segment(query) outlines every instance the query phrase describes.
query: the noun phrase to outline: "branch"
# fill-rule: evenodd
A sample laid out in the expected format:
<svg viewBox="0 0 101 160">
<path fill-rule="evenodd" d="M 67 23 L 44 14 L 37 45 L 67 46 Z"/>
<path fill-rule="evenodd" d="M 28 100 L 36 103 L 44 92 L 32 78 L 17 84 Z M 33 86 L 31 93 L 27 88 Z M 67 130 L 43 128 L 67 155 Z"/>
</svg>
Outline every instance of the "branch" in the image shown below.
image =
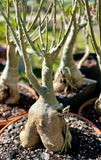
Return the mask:
<svg viewBox="0 0 101 160">
<path fill-rule="evenodd" d="M 41 30 L 41 18 L 39 16 L 39 34 L 40 40 L 42 47 L 43 51 L 45 51 L 45 47 L 43 41 Z"/>
<path fill-rule="evenodd" d="M 30 38 L 24 24 L 22 18 L 20 17 L 21 24 L 25 35 L 27 40 L 29 44 L 32 48 L 36 55 L 40 58 L 42 57 L 39 52 L 38 52 L 36 48 L 30 39 Z"/>
<path fill-rule="evenodd" d="M 91 21 L 91 17 L 88 3 L 88 0 L 84 0 L 85 2 L 86 9 L 87 13 L 88 20 L 90 31 L 91 36 L 92 44 L 96 53 L 99 54 L 100 58 L 101 56 L 101 54 L 100 49 L 97 44 L 94 33 Z"/>
<path fill-rule="evenodd" d="M 48 47 L 48 18 L 47 16 L 46 23 L 46 42 L 45 49 L 47 53 Z"/>
<path fill-rule="evenodd" d="M 38 18 L 43 4 L 44 0 L 41 0 L 39 8 L 36 15 L 34 20 L 31 25 L 27 30 L 28 33 L 34 26 Z"/>
<path fill-rule="evenodd" d="M 19 13 L 18 6 L 18 1 L 16 1 L 16 6 L 15 4 L 16 10 L 17 14 L 16 12 L 17 17 L 18 27 L 20 39 L 21 51 L 22 51 L 24 60 L 25 66 L 26 75 L 34 88 L 35 88 L 38 93 L 41 94 L 42 87 L 41 86 L 38 81 L 38 80 L 34 74 L 33 73 L 30 61 L 28 55 L 26 51 L 25 43 L 23 39 L 23 34 L 22 25 L 20 19 L 21 21 L 21 17 Z"/>
<path fill-rule="evenodd" d="M 26 21 L 26 17 L 27 5 L 27 0 L 23 0 L 25 1 L 21 0 L 22 4 L 23 17 L 24 24 Z M 24 3 L 25 3 L 25 4 L 24 5 Z"/>
<path fill-rule="evenodd" d="M 55 45 L 55 41 L 56 37 L 55 39 L 56 35 L 56 0 L 54 0 L 53 7 L 53 31 L 52 40 L 51 47 L 52 49 Z"/>
<path fill-rule="evenodd" d="M 38 33 L 38 27 L 35 29 L 34 32 L 30 35 L 31 40 L 34 42 L 36 40 L 39 38 L 39 35 L 37 37 L 35 37 L 35 34 L 37 34 Z M 50 10 L 53 4 L 53 2 L 49 5 L 49 7 L 41 23 L 41 26 L 42 26 L 49 12 L 50 12 Z M 45 30 L 46 30 L 46 27 L 44 27 L 44 29 L 41 31 L 41 33 L 44 33 Z M 51 18 L 50 18 L 50 20 L 48 21 L 48 25 L 50 22 Z M 50 16 L 51 17 L 51 16 Z"/>
<path fill-rule="evenodd" d="M 101 0 L 98 0 L 98 22 L 100 35 L 100 47 L 101 45 Z M 101 50 L 101 47 L 100 48 Z"/>
<path fill-rule="evenodd" d="M 6 22 L 11 32 L 13 37 L 18 50 L 20 55 L 22 55 L 21 52 L 21 50 L 18 38 L 17 38 L 16 34 L 13 29 L 10 22 L 9 21 L 6 16 L 1 7 L 0 6 L 0 11 Z"/>
<path fill-rule="evenodd" d="M 75 0 L 74 7 L 73 5 L 72 15 L 70 21 L 68 25 L 68 28 L 67 28 L 65 33 L 64 36 L 60 42 L 61 43 L 58 43 L 56 47 L 51 49 L 50 52 L 52 54 L 53 58 L 53 61 L 55 59 L 59 52 L 61 48 L 65 42 L 67 38 L 67 37 L 69 34 L 72 24 L 74 17 L 77 4 L 77 0 Z"/>
<path fill-rule="evenodd" d="M 6 39 L 8 45 L 9 43 L 9 28 L 6 22 Z M 9 0 L 7 0 L 7 18 L 9 21 L 9 6 L 10 8 Z"/>
</svg>

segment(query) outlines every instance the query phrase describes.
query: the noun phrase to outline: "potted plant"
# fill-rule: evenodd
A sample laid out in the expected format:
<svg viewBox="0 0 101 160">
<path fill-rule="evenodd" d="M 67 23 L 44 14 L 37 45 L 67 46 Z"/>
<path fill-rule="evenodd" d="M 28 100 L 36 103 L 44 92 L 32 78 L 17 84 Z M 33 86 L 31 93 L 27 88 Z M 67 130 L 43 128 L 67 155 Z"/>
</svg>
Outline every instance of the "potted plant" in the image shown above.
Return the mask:
<svg viewBox="0 0 101 160">
<path fill-rule="evenodd" d="M 17 116 L 22 113 L 23 115 L 26 111 L 24 112 L 22 112 L 22 108 L 19 107 L 21 113 L 17 112 L 17 111 L 16 112 L 15 116 L 14 115 L 14 113 L 12 114 L 12 110 L 17 110 L 17 109 L 19 104 L 17 103 L 20 103 L 21 99 L 22 95 L 21 97 L 22 92 L 22 90 L 24 95 L 25 94 L 25 98 L 27 96 L 30 98 L 31 95 L 32 96 L 33 102 L 28 104 L 28 103 L 25 105 L 30 105 L 38 99 L 38 97 L 35 91 L 29 87 L 23 86 L 25 85 L 18 84 L 19 78 L 18 68 L 19 62 L 20 53 L 15 44 L 14 38 L 13 40 L 12 37 L 11 37 L 9 28 L 7 25 L 6 29 L 7 51 L 7 55 L 6 53 L 7 58 L 5 67 L 0 77 L 0 104 L 1 102 L 0 111 L 1 118 L 0 122 L 0 126 L 2 126 L 9 122 L 13 118 L 8 119 L 9 116 L 6 117 L 6 112 L 8 115 L 8 111 L 10 115 L 11 113 L 11 117 L 14 116 L 15 118 Z M 4 15 L 9 22 L 11 17 L 10 14 L 10 6 L 13 3 L 8 0 L 7 3 L 7 14 L 6 16 Z M 34 20 L 34 24 L 36 22 L 36 18 L 38 15 L 42 6 L 43 0 L 40 5 L 39 10 Z M 18 29 L 15 23 L 12 21 L 14 28 L 15 26 L 16 34 Z M 25 88 L 25 91 L 26 93 L 26 90 L 29 91 L 30 96 L 24 92 L 22 89 L 23 88 Z M 27 110 L 28 113 L 28 109 L 26 108 Z M 2 3 L 3 4 L 6 2 Z M 25 110 L 24 107 L 23 109 Z M 15 104 L 17 105 L 14 105 Z"/>
<path fill-rule="evenodd" d="M 42 46 L 42 50 L 39 48 L 41 52 L 43 57 L 42 76 L 42 84 L 39 83 L 37 78 L 32 71 L 31 65 L 26 51 L 25 43 L 23 40 L 23 35 L 24 35 L 29 43 L 33 48 L 36 52 L 37 51 L 35 47 L 31 42 L 30 38 L 24 24 L 23 18 L 21 16 L 19 10 L 19 2 L 14 0 L 15 4 L 15 8 L 17 17 L 17 21 L 19 28 L 19 36 L 21 41 L 19 43 L 21 47 L 21 50 L 20 50 L 23 55 L 24 60 L 25 64 L 26 74 L 31 83 L 35 88 L 39 94 L 39 98 L 35 104 L 31 106 L 31 107 L 28 114 L 28 119 L 23 119 L 23 120 L 20 124 L 18 133 L 16 129 L 16 133 L 17 133 L 16 137 L 18 137 L 20 132 L 20 137 L 21 143 L 23 147 L 29 147 L 29 149 L 22 149 L 21 145 L 20 147 L 20 155 L 16 154 L 18 153 L 18 147 L 19 145 L 14 136 L 12 138 L 14 143 L 13 147 L 14 147 L 13 151 L 9 152 L 11 157 L 10 158 L 19 158 L 26 158 L 25 153 L 26 151 L 29 159 L 35 158 L 39 158 L 43 159 L 47 157 L 48 160 L 52 156 L 53 159 L 56 154 L 51 155 L 52 153 L 53 152 L 49 153 L 43 148 L 43 153 L 38 155 L 33 152 L 37 146 L 37 144 L 41 141 L 46 149 L 49 151 L 53 151 L 54 152 L 59 151 L 63 151 L 67 152 L 69 146 L 70 148 L 71 146 L 71 136 L 68 125 L 66 124 L 69 124 L 72 118 L 68 121 L 69 119 L 67 115 L 67 119 L 68 123 L 65 121 L 64 114 L 64 110 L 62 113 L 61 108 L 63 107 L 61 103 L 60 105 L 56 99 L 55 94 L 53 89 L 52 74 L 52 68 L 54 57 L 60 49 L 61 47 L 64 43 L 67 36 L 72 23 L 71 24 L 73 16 L 71 19 L 69 24 L 69 28 L 66 31 L 64 36 L 56 46 L 54 46 L 55 36 L 55 31 L 56 23 L 55 19 L 56 15 L 56 1 L 53 2 L 53 20 L 54 18 L 53 25 L 53 35 L 52 48 L 48 49 L 47 44 L 48 46 L 48 25 L 47 20 L 49 19 L 46 19 L 46 44 L 44 45 L 41 32 L 41 19 L 39 16 L 39 27 L 40 39 Z M 1 144 L 0 145 L 3 150 L 4 148 L 2 146 L 3 143 L 7 143 L 7 141 L 3 140 L 3 135 L 1 135 L 0 140 Z M 72 16 L 75 14 L 76 4 L 77 6 L 77 2 L 76 0 L 73 6 L 72 15 Z M 21 131 L 22 126 L 20 125 L 24 123 L 25 121 L 25 128 Z M 97 149 L 97 155 L 93 158 L 97 157 L 100 158 L 99 152 Z M 15 125 L 9 127 L 9 131 L 13 129 L 13 127 L 17 125 L 13 124 Z M 10 29 L 11 29 L 11 25 L 10 25 L 9 21 L 6 21 Z M 96 138 L 99 142 L 96 144 L 99 145 L 100 140 L 98 136 Z M 85 157 L 82 151 L 82 155 L 81 157 L 78 155 L 81 159 Z M 70 158 L 70 155 L 66 155 L 64 159 Z M 75 139 L 73 143 L 78 142 L 80 141 L 76 139 Z M 76 132 L 73 134 L 76 135 L 78 130 L 75 130 Z M 0 12 L 4 13 L 0 7 Z M 31 146 L 35 146 L 33 148 L 31 151 Z M 73 158 L 76 156 L 74 155 L 72 156 L 72 153 L 71 156 Z M 6 153 L 7 156 L 4 158 L 9 158 Z M 73 127 L 72 126 L 73 122 L 71 125 L 71 129 Z M 84 146 L 89 146 L 89 144 L 88 144 Z M 82 134 L 80 131 L 81 136 L 82 138 Z M 12 32 L 12 33 L 14 37 L 14 33 Z M 59 155 L 55 158 L 59 157 L 60 159 Z M 81 124 L 84 125 L 84 122 Z M 45 155 L 46 157 L 42 157 Z M 88 129 L 89 127 L 86 126 Z M 84 129 L 85 131 L 85 126 Z"/>
<path fill-rule="evenodd" d="M 80 107 L 79 114 L 81 114 L 91 120 L 94 121 L 95 124 L 99 126 L 100 130 L 101 129 L 100 127 L 101 119 L 100 121 L 101 117 L 100 119 L 101 115 L 101 105 L 100 103 L 101 99 L 100 101 L 101 97 L 101 93 L 100 93 L 98 98 L 95 98 L 90 100 L 86 102 Z M 93 28 L 92 17 L 89 9 L 89 5 L 88 1 L 84 0 L 85 8 L 86 8 L 87 16 L 89 24 L 89 28 L 91 37 L 92 44 L 94 48 L 96 55 L 97 55 L 98 63 L 100 70 L 100 75 L 101 73 L 101 50 L 99 44 L 98 46 L 98 42 L 96 40 Z M 96 6 L 97 8 L 97 10 L 95 10 L 96 20 L 97 23 L 95 24 L 98 25 L 99 31 L 98 29 L 99 37 L 100 37 L 99 40 L 100 40 L 101 38 L 100 31 L 101 33 L 101 23 L 100 25 L 101 21 L 100 23 L 101 11 L 101 2 L 99 1 L 98 1 Z M 100 89 L 100 80 L 101 76 L 99 76 L 99 91 Z M 88 116 L 88 113 L 91 113 L 91 116 Z M 99 43 L 101 46 L 100 41 L 99 42 Z"/>
<path fill-rule="evenodd" d="M 77 67 L 75 64 L 74 58 L 73 55 L 73 50 L 76 40 L 77 36 L 79 31 L 87 25 L 87 22 L 85 21 L 84 20 L 85 17 L 83 17 L 84 15 L 82 4 L 83 3 L 79 1 L 78 3 L 77 10 L 79 12 L 75 12 L 75 15 L 74 15 L 71 29 L 69 35 L 68 35 L 64 46 L 63 49 L 62 57 L 61 58 L 59 67 L 54 77 L 54 88 L 55 92 L 60 92 L 55 94 L 57 95 L 57 99 L 64 104 L 64 106 L 70 105 L 70 110 L 74 112 L 77 112 L 78 109 L 81 104 L 86 100 L 93 96 L 96 86 L 96 81 L 84 78 L 85 77 Z M 66 14 L 63 7 L 63 3 L 62 6 L 62 7 L 64 18 L 64 22 L 66 27 L 68 26 Z M 85 83 L 88 86 L 84 87 Z M 75 102 L 78 101 L 78 103 Z M 84 21 L 83 23 L 81 22 Z M 87 48 L 88 49 L 88 45 Z M 86 51 L 88 52 L 88 50 Z M 71 92 L 69 91 L 71 90 Z M 71 86 L 71 89 L 70 88 Z"/>
<path fill-rule="evenodd" d="M 101 147 L 100 145 L 101 143 L 101 137 L 100 139 L 101 132 L 97 127 L 88 120 L 87 119 L 83 117 L 73 113 L 67 112 L 65 116 L 66 123 L 67 123 L 70 128 L 70 129 L 72 136 L 72 144 L 71 142 L 72 148 L 67 151 L 63 153 L 59 152 L 51 152 L 47 151 L 43 145 L 41 143 L 33 147 L 27 148 L 27 149 L 22 147 L 21 144 L 19 137 L 19 135 L 22 129 L 26 123 L 27 119 L 28 119 L 27 115 L 22 118 L 20 117 L 6 125 L 0 132 L 0 152 L 2 152 L 2 154 L 0 156 L 1 159 L 7 159 L 5 158 L 14 159 L 27 159 L 25 158 L 32 159 L 43 159 L 41 160 L 48 159 L 65 159 L 63 160 L 72 159 L 100 159 L 101 157 L 100 151 Z"/>
<path fill-rule="evenodd" d="M 86 0 L 84 1 L 86 8 L 87 16 L 89 24 L 89 26 L 91 37 L 92 44 L 94 48 L 95 52 L 97 55 L 98 60 L 99 68 L 101 68 L 100 66 L 101 56 L 100 54 L 101 52 L 100 48 L 95 38 L 93 27 L 91 19 L 92 19 L 91 16 L 89 9 L 89 5 L 87 1 Z M 100 37 L 101 27 L 100 25 L 101 21 L 100 23 L 101 12 L 100 7 L 101 9 L 101 2 L 98 0 L 97 9 L 98 9 L 97 16 L 97 22 L 99 29 L 99 35 Z M 99 115 L 101 111 L 100 102 L 100 94 L 98 99 L 99 100 L 97 100 L 95 105 L 95 109 L 98 113 Z M 99 42 L 100 44 L 100 41 Z"/>
<path fill-rule="evenodd" d="M 42 76 L 42 85 L 39 83 L 37 78 L 32 71 L 31 65 L 26 51 L 26 42 L 30 44 L 30 45 L 36 54 L 40 56 L 39 52 L 38 51 L 32 42 L 32 41 L 28 33 L 29 33 L 25 26 L 24 16 L 23 18 L 20 13 L 19 6 L 20 3 L 18 1 L 14 1 L 14 5 L 16 14 L 16 19 L 18 27 L 18 38 L 12 26 L 12 25 L 5 15 L 2 9 L 0 7 L 0 10 L 5 19 L 10 30 L 15 41 L 16 46 L 19 51 L 23 56 L 24 61 L 25 65 L 26 75 L 28 78 L 31 84 L 39 94 L 39 98 L 37 102 L 30 108 L 28 116 L 28 120 L 26 124 L 25 128 L 26 129 L 21 132 L 20 137 L 22 144 L 23 147 L 29 147 L 35 145 L 40 142 L 40 138 L 44 145 L 48 150 L 55 151 L 59 151 L 63 146 L 63 150 L 66 148 L 71 146 L 71 135 L 67 125 L 63 117 L 63 114 L 58 112 L 58 110 L 62 107 L 62 103 L 60 105 L 56 99 L 55 94 L 53 89 L 52 74 L 52 67 L 54 59 L 54 57 L 60 49 L 64 43 L 69 32 L 72 22 L 73 17 L 75 12 L 77 1 L 75 1 L 73 9 L 73 15 L 70 20 L 68 28 L 65 33 L 64 37 L 59 41 L 57 45 L 55 43 L 56 20 L 56 1 L 53 2 L 53 31 L 53 35 L 52 42 L 50 48 L 48 48 L 48 19 L 46 16 L 46 42 L 45 46 L 44 44 L 41 31 L 41 24 L 42 24 L 40 16 L 39 17 L 39 27 L 40 41 L 42 46 L 42 50 L 38 44 L 39 51 L 41 51 L 41 56 L 43 57 Z M 65 136 L 66 135 L 68 134 L 68 139 L 64 139 L 63 132 Z M 22 40 L 24 35 L 27 41 Z M 57 128 L 55 130 L 53 129 L 57 124 Z M 22 7 L 24 5 L 23 1 L 22 3 Z M 49 133 L 51 133 L 55 136 L 50 136 L 52 135 Z M 58 141 L 55 139 L 59 138 L 59 140 Z M 43 126 L 43 122 L 44 124 L 44 129 Z M 46 136 L 43 135 L 45 134 Z"/>
</svg>

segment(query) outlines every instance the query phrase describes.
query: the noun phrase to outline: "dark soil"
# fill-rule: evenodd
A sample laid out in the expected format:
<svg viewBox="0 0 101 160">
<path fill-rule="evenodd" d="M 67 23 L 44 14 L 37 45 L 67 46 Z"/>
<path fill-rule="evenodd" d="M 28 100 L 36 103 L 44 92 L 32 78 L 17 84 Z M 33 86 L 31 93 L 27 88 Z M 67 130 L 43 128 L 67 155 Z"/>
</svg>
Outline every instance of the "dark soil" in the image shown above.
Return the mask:
<svg viewBox="0 0 101 160">
<path fill-rule="evenodd" d="M 100 117 L 94 109 L 94 107 L 95 101 L 94 101 L 82 109 L 82 112 L 79 114 L 81 115 L 93 122 L 101 131 L 101 115 Z"/>
<path fill-rule="evenodd" d="M 71 98 L 77 94 L 80 92 L 78 91 L 82 90 L 82 91 L 89 85 L 91 84 L 89 82 L 87 83 L 84 82 L 82 89 L 80 89 L 80 90 L 76 91 L 70 88 L 67 88 L 69 89 L 65 92 L 55 92 L 55 95 L 60 97 L 63 98 Z"/>
<path fill-rule="evenodd" d="M 83 63 L 80 69 L 81 71 L 85 76 L 87 78 L 93 79 L 99 81 L 100 71 L 98 64 L 97 58 L 96 54 L 92 53 L 90 53 L 88 57 Z M 76 65 L 78 65 L 79 61 L 80 61 L 84 54 L 85 53 L 77 53 L 79 54 L 74 54 L 74 60 Z"/>
<path fill-rule="evenodd" d="M 7 120 L 23 114 L 27 113 L 32 104 L 34 104 L 36 100 L 34 96 L 33 94 L 32 96 L 32 93 L 28 91 L 28 90 L 21 86 L 18 86 L 19 91 L 20 95 L 20 100 L 18 101 L 19 102 L 13 105 L 8 105 L 4 103 L 0 103 L 0 121 L 5 120 Z"/>
<path fill-rule="evenodd" d="M 101 160 L 101 135 L 98 135 L 91 126 L 84 121 L 72 115 L 67 113 L 67 116 L 65 117 L 68 125 L 70 126 L 70 130 L 72 135 L 72 148 L 67 151 L 69 152 L 63 153 L 59 153 L 61 152 L 56 153 L 50 152 L 47 151 L 42 144 L 39 144 L 33 147 L 26 149 L 24 149 L 21 145 L 19 138 L 19 134 L 25 125 L 27 118 L 27 117 L 24 118 L 20 120 L 14 124 L 11 124 L 2 134 L 0 138 L 0 156 L 1 160 L 6 160 L 4 159 L 11 160 L 32 160 L 30 159 L 39 160 L 85 160 L 92 159 Z"/>
</svg>

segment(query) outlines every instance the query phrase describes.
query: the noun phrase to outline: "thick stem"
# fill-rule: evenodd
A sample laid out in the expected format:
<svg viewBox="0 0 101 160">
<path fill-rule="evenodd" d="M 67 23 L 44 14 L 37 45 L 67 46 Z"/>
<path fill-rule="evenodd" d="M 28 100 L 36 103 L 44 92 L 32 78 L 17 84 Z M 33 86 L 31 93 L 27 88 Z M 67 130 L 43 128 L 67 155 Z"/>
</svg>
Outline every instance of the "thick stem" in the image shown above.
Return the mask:
<svg viewBox="0 0 101 160">
<path fill-rule="evenodd" d="M 42 85 L 45 86 L 51 90 L 53 89 L 52 84 L 52 67 L 53 63 L 52 60 L 51 56 L 52 58 L 51 54 L 46 54 L 43 60 L 42 73 Z"/>
<path fill-rule="evenodd" d="M 15 44 L 14 44 L 11 42 L 9 42 L 9 44 L 7 48 L 7 60 L 5 68 L 0 78 L 0 99 L 3 100 L 6 98 L 7 98 L 5 102 L 5 103 L 10 104 L 15 104 L 17 101 L 18 103 L 18 101 L 20 97 L 19 92 L 17 86 L 19 76 L 18 72 L 18 68 L 19 56 L 18 52 L 16 52 L 16 48 Z M 8 93 L 5 92 L 5 88 L 6 86 L 9 90 L 9 96 L 7 99 L 8 94 L 7 96 L 4 96 Z M 5 86 L 3 88 L 3 90 L 1 86 Z"/>
<path fill-rule="evenodd" d="M 9 82 L 9 84 L 14 85 L 18 83 L 18 76 L 19 78 L 18 69 L 19 55 L 20 54 L 16 53 L 16 46 L 11 42 L 9 42 L 9 44 L 7 48 L 7 59 L 5 68 L 1 76 L 0 80 L 1 82 L 4 81 L 4 80 Z"/>
<path fill-rule="evenodd" d="M 60 64 L 59 68 L 56 73 L 54 79 L 54 90 L 57 92 L 61 92 L 67 90 L 69 85 L 76 90 L 80 89 L 82 87 L 83 83 L 83 79 L 82 75 L 75 65 L 72 52 L 73 52 L 73 47 L 75 43 L 78 31 L 79 31 L 77 27 L 76 20 L 74 17 L 74 22 L 72 26 L 71 30 L 68 37 L 67 38 L 63 51 L 63 53 Z"/>
<path fill-rule="evenodd" d="M 74 66 L 74 62 L 72 53 L 73 51 L 73 47 L 75 43 L 77 35 L 78 32 L 77 27 L 76 25 L 72 25 L 71 30 L 68 37 L 67 38 L 66 43 L 65 41 L 65 45 L 63 49 L 63 52 L 60 64 L 60 68 L 63 68 L 67 66 L 69 67 L 73 67 Z"/>
<path fill-rule="evenodd" d="M 43 93 L 42 93 L 44 98 L 46 99 L 49 104 L 55 104 L 53 105 L 58 104 L 57 100 L 56 99 L 55 94 L 53 90 L 53 86 L 52 73 L 52 67 L 53 65 L 52 58 L 51 54 L 46 54 L 43 61 L 42 72 L 42 81 L 43 89 Z"/>
</svg>

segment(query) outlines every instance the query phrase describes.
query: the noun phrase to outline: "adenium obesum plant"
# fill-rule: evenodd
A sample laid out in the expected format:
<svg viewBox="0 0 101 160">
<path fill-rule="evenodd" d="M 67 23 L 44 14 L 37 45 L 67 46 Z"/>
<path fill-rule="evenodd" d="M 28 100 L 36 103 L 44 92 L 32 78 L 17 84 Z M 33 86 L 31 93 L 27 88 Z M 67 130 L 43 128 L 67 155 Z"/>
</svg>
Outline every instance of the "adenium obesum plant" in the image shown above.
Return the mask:
<svg viewBox="0 0 101 160">
<path fill-rule="evenodd" d="M 53 30 L 52 42 L 50 45 L 48 42 L 48 18 L 46 15 L 46 24 L 45 28 L 46 32 L 46 38 L 45 45 L 42 37 L 42 33 L 41 29 L 42 25 L 41 16 L 37 16 L 39 17 L 39 35 L 42 48 L 38 46 L 38 48 L 35 47 L 30 35 L 25 25 L 25 22 L 19 10 L 19 1 L 14 0 L 14 4 L 16 13 L 16 18 L 18 29 L 18 36 L 16 36 L 15 32 L 12 28 L 12 27 L 11 23 L 7 19 L 4 13 L 0 7 L 1 12 L 4 17 L 11 32 L 16 45 L 16 47 L 18 50 L 23 56 L 25 67 L 26 76 L 31 84 L 36 90 L 39 94 L 39 98 L 36 103 L 33 104 L 29 110 L 27 124 L 26 122 L 25 129 L 21 131 L 20 135 L 20 139 L 23 147 L 30 147 L 35 145 L 41 141 L 48 151 L 66 151 L 70 146 L 71 148 L 71 135 L 69 129 L 69 128 L 66 123 L 64 118 L 64 114 L 62 111 L 62 104 L 59 104 L 57 100 L 56 99 L 53 87 L 52 74 L 52 69 L 54 60 L 59 52 L 65 41 L 68 34 L 69 34 L 70 28 L 71 27 L 77 3 L 77 0 L 75 0 L 72 11 L 72 15 L 68 26 L 62 39 L 59 40 L 57 44 L 56 43 L 55 39 L 56 31 L 56 0 L 54 0 L 52 4 Z M 43 58 L 42 69 L 42 84 L 40 84 L 36 76 L 34 75 L 28 55 L 26 51 L 26 43 L 29 43 L 35 53 Z M 25 37 L 26 41 L 24 39 Z"/>
<path fill-rule="evenodd" d="M 0 77 L 0 102 L 4 102 L 3 101 L 8 104 L 13 104 L 17 103 L 20 97 L 19 91 L 18 90 L 18 86 L 19 74 L 18 72 L 19 58 L 21 55 L 20 49 L 18 49 L 16 43 L 18 44 L 19 40 L 17 39 L 18 33 L 17 35 L 18 29 L 18 28 L 16 24 L 15 25 L 14 20 L 12 20 L 12 24 L 11 29 L 14 34 L 15 39 L 13 39 L 10 33 L 10 30 L 7 24 L 6 31 L 7 49 L 7 59 L 5 67 Z M 10 13 L 11 6 L 15 3 L 14 2 L 13 0 L 7 0 L 7 4 L 6 1 L 1 0 L 0 3 L 1 7 L 4 8 L 5 8 L 7 5 L 6 14 L 1 10 L 3 16 L 6 21 L 10 24 L 9 22 L 12 16 Z M 43 1 L 44 0 L 41 0 L 39 8 L 37 13 L 31 24 L 28 27 L 28 33 L 31 30 L 36 22 L 37 19 L 42 7 Z M 23 2 L 19 1 L 20 5 L 20 12 L 22 7 L 23 8 L 22 11 L 24 22 L 26 18 L 27 8 L 27 1 L 25 1 Z M 15 33 L 13 29 L 13 28 L 15 27 Z M 20 48 L 20 46 L 18 47 Z"/>
<path fill-rule="evenodd" d="M 6 53 L 7 58 L 6 65 L 3 72 L 2 73 L 0 77 L 0 101 L 1 103 L 4 99 L 5 101 L 5 103 L 9 104 L 13 104 L 17 102 L 19 99 L 20 98 L 17 86 L 19 76 L 18 72 L 18 68 L 19 56 L 17 49 L 16 51 L 16 46 L 10 38 L 8 25 L 6 28 L 7 33 L 6 31 L 7 47 L 7 55 Z M 7 18 L 9 21 L 9 15 L 10 17 L 9 12 L 9 1 L 7 1 Z"/>
<path fill-rule="evenodd" d="M 76 8 L 80 11 L 78 12 L 75 11 L 73 18 L 71 29 L 68 36 L 67 37 L 65 44 L 63 48 L 62 58 L 61 56 L 61 58 L 59 67 L 54 77 L 54 89 L 56 92 L 60 92 L 65 91 L 67 90 L 70 85 L 71 87 L 71 88 L 77 91 L 78 90 L 83 87 L 83 79 L 84 77 L 80 71 L 76 66 L 73 57 L 73 50 L 76 40 L 78 33 L 82 28 L 86 26 L 86 22 L 84 23 L 81 22 L 81 21 L 83 17 L 82 9 L 81 5 L 81 1 L 78 1 L 78 4 Z M 65 25 L 67 28 L 68 24 L 67 21 L 65 20 Z M 65 15 L 64 19 L 68 18 L 66 16 L 66 15 Z M 75 2 L 74 0 L 72 1 Z M 63 13 L 65 14 L 65 12 Z"/>
<path fill-rule="evenodd" d="M 96 25 L 98 26 L 99 30 L 98 29 L 99 33 L 99 42 L 96 41 L 98 40 L 96 40 L 93 28 L 92 17 L 90 12 L 88 0 L 84 0 L 85 5 L 86 9 L 87 15 L 89 26 L 90 33 L 91 39 L 92 44 L 96 54 L 97 54 L 98 62 L 100 70 L 101 73 L 101 0 L 98 0 L 97 5 L 96 20 Z M 101 92 L 99 96 L 99 97 L 95 103 L 95 109 L 100 116 L 101 114 Z M 100 77 L 98 78 L 101 78 L 101 75 Z M 99 81 L 100 83 L 101 79 Z"/>
</svg>

